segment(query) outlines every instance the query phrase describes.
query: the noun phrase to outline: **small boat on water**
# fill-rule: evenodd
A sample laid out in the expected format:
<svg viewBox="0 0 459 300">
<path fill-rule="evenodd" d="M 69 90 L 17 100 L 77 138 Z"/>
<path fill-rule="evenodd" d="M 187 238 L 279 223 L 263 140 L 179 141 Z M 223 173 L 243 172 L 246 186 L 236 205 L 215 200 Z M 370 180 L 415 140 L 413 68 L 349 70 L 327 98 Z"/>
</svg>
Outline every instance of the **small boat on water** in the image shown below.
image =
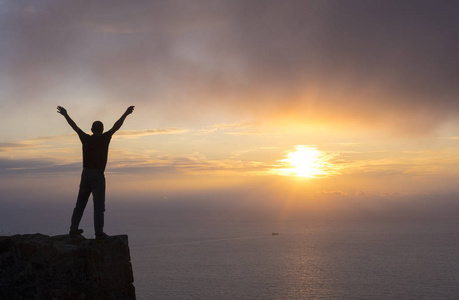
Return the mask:
<svg viewBox="0 0 459 300">
<path fill-rule="evenodd" d="M 276 236 L 280 234 L 277 232 L 272 232 L 272 236 Z"/>
</svg>

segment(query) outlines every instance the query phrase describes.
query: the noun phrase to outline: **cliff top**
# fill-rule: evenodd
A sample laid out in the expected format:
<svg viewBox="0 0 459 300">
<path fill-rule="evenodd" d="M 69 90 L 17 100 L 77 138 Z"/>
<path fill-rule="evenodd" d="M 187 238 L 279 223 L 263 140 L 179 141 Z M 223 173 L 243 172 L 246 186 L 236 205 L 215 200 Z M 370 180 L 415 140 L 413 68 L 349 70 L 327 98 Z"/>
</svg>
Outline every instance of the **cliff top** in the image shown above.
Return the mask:
<svg viewBox="0 0 459 300">
<path fill-rule="evenodd" d="M 133 284 L 133 276 L 127 235 L 112 236 L 102 240 L 87 239 L 82 236 L 71 236 L 67 235 L 49 236 L 38 233 L 0 237 L 0 299 L 135 299 L 135 292 Z"/>
</svg>

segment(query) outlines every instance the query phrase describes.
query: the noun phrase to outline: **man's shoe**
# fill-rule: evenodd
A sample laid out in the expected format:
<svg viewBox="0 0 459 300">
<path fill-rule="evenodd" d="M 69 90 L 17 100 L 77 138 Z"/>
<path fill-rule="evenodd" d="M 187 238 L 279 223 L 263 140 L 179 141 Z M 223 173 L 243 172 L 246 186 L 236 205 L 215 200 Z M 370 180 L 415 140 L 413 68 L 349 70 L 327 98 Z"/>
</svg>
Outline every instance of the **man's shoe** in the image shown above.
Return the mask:
<svg viewBox="0 0 459 300">
<path fill-rule="evenodd" d="M 109 237 L 106 233 L 101 233 L 103 234 L 96 234 L 96 240 L 103 240 Z"/>
<path fill-rule="evenodd" d="M 84 231 L 82 229 L 78 229 L 76 230 L 70 230 L 69 235 L 74 236 L 81 235 Z"/>
</svg>

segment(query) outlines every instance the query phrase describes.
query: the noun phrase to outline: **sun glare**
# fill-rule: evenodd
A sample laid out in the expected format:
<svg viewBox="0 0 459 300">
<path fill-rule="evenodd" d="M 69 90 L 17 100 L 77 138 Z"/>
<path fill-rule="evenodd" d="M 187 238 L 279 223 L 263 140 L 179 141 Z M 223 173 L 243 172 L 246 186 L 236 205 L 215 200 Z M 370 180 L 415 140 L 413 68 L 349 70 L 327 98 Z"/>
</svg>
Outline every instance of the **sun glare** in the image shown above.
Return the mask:
<svg viewBox="0 0 459 300">
<path fill-rule="evenodd" d="M 315 147 L 302 145 L 297 145 L 294 151 L 288 153 L 286 158 L 281 160 L 280 161 L 285 168 L 279 170 L 281 175 L 294 176 L 309 178 L 312 178 L 327 175 L 327 166 L 329 163 L 327 160 L 327 156 L 317 149 Z"/>
</svg>

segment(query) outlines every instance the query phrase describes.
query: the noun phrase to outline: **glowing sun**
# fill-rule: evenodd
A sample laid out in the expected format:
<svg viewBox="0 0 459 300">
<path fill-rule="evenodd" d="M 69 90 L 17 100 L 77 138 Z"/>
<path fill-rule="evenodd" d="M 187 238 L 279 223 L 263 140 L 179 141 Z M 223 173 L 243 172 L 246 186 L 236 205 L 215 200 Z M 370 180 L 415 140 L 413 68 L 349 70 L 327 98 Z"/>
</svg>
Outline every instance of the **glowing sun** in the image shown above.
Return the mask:
<svg viewBox="0 0 459 300">
<path fill-rule="evenodd" d="M 295 147 L 295 151 L 292 151 L 288 153 L 286 158 L 281 160 L 283 166 L 287 167 L 280 169 L 280 175 L 286 175 L 312 178 L 328 174 L 327 173 L 326 168 L 328 163 L 326 155 L 314 147 L 310 146 L 299 145 Z"/>
</svg>

